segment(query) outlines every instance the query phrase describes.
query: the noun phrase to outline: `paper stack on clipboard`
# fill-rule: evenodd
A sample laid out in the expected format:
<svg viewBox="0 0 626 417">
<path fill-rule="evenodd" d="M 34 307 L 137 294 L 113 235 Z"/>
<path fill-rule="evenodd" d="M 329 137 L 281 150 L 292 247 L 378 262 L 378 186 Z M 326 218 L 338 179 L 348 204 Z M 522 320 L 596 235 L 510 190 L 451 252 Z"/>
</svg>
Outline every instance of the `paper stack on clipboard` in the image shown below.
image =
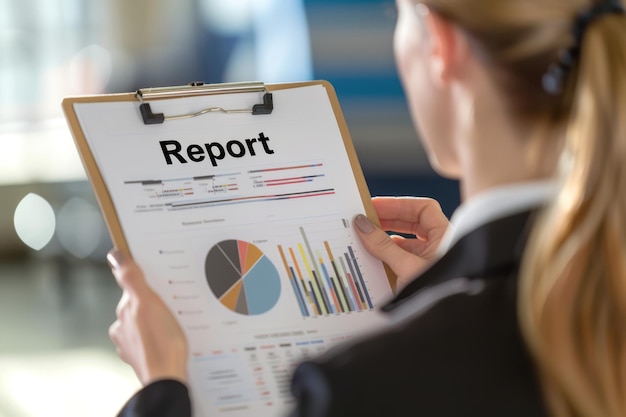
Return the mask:
<svg viewBox="0 0 626 417">
<path fill-rule="evenodd" d="M 219 84 L 140 90 L 136 93 L 66 98 L 62 105 L 115 246 L 130 253 L 144 271 L 148 281 L 175 314 L 188 337 L 190 348 L 189 370 L 195 415 L 254 416 L 276 416 L 290 408 L 289 378 L 295 364 L 385 322 L 375 308 L 391 296 L 391 286 L 384 266 L 365 252 L 350 222 L 357 212 L 375 218 L 367 188 L 332 86 L 325 81 L 267 86 L 260 83 Z"/>
</svg>

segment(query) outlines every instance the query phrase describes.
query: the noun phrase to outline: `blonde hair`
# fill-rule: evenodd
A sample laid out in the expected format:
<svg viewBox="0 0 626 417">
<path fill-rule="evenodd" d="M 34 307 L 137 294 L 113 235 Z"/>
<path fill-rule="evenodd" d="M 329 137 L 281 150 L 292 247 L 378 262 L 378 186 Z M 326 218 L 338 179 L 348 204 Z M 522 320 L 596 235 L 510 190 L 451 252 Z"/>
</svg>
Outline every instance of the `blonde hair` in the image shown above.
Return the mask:
<svg viewBox="0 0 626 417">
<path fill-rule="evenodd" d="M 551 64 L 557 61 L 559 52 L 572 45 L 572 30 L 577 14 L 592 7 L 591 0 L 425 0 L 424 4 L 457 24 L 484 53 L 504 94 L 510 98 L 511 111 L 522 119 L 541 121 L 553 132 L 563 132 L 565 166 L 562 189 L 535 223 L 525 252 L 519 286 L 518 311 L 523 334 L 537 366 L 547 404 L 555 417 L 609 417 L 626 416 L 626 17 L 618 14 L 605 14 L 589 25 L 583 38 L 578 62 L 568 76 L 563 94 L 554 96 L 543 91 L 541 78 Z"/>
</svg>

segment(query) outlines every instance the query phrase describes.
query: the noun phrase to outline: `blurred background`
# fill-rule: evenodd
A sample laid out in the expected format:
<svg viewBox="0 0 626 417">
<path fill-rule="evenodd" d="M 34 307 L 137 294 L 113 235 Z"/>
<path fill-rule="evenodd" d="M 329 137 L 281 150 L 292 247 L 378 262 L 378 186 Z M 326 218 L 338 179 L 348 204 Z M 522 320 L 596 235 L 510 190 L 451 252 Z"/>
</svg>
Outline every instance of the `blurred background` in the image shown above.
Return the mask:
<svg viewBox="0 0 626 417">
<path fill-rule="evenodd" d="M 63 96 L 134 91 L 138 88 L 186 84 L 192 81 L 217 82 L 260 80 L 265 83 L 325 79 L 334 84 L 372 195 L 413 195 L 437 197 L 448 216 L 458 204 L 458 184 L 437 177 L 429 168 L 409 118 L 393 61 L 392 39 L 395 16 L 394 2 L 375 0 L 85 0 L 0 0 L 0 417 L 112 416 L 138 385 L 131 370 L 118 359 L 107 334 L 120 293 L 103 259 L 111 244 L 96 203 L 61 112 L 60 103 Z"/>
</svg>

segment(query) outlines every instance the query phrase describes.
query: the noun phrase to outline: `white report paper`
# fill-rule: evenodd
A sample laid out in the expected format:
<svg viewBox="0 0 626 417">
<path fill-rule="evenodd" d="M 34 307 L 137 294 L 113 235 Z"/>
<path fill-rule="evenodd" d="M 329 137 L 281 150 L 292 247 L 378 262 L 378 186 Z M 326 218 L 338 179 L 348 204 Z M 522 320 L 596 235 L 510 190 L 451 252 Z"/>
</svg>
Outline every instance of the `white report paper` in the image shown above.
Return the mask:
<svg viewBox="0 0 626 417">
<path fill-rule="evenodd" d="M 317 85 L 274 91 L 274 109 L 271 115 L 213 113 L 158 125 L 144 125 L 136 102 L 75 103 L 74 109 L 110 195 L 132 256 L 144 270 L 147 280 L 174 313 L 188 337 L 190 386 L 195 416 L 261 417 L 285 415 L 293 403 L 289 390 L 290 377 L 296 364 L 384 324 L 385 320 L 376 308 L 392 296 L 382 264 L 364 252 L 350 220 L 364 208 L 325 87 Z M 208 107 L 239 108 L 258 103 L 259 94 L 243 93 L 152 101 L 152 111 L 180 115 Z"/>
</svg>

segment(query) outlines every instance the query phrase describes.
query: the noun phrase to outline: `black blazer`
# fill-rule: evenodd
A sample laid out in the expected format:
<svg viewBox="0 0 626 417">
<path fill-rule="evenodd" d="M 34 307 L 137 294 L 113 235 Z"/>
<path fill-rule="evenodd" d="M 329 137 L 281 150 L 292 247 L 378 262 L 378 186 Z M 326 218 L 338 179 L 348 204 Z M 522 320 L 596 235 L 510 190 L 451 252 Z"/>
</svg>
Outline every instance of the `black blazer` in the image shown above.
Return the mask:
<svg viewBox="0 0 626 417">
<path fill-rule="evenodd" d="M 488 223 L 460 239 L 442 258 L 404 289 L 382 309 L 396 319 L 396 323 L 381 331 L 332 350 L 315 360 L 303 363 L 294 371 L 292 391 L 297 403 L 290 417 L 407 416 L 444 417 L 452 416 L 475 417 L 547 417 L 534 368 L 523 341 L 517 319 L 517 277 L 531 213 L 525 212 Z M 120 415 L 125 417 L 170 416 L 189 416 L 188 396 L 185 390 L 172 381 L 161 381 L 144 389 L 131 399 Z M 160 403 L 153 413 L 141 413 L 154 402 Z M 177 388 L 170 390 L 164 384 L 175 384 Z M 157 398 L 150 390 L 160 390 Z"/>
</svg>

